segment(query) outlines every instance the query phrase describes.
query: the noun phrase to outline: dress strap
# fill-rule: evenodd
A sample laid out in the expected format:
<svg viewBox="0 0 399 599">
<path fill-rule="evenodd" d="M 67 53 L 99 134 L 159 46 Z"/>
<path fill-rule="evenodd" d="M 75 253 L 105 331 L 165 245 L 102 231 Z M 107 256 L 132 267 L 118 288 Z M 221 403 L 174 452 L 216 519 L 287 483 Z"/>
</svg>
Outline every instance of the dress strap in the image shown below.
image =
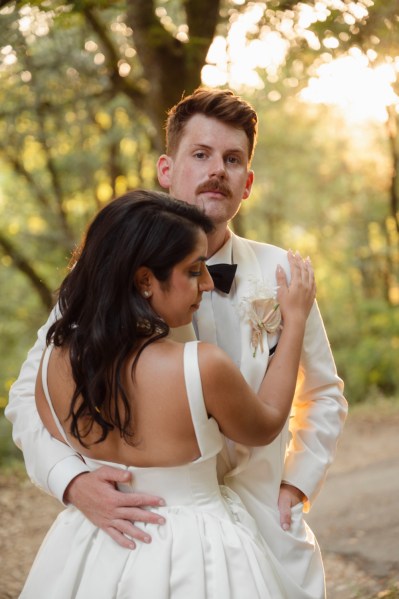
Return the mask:
<svg viewBox="0 0 399 599">
<path fill-rule="evenodd" d="M 184 344 L 184 372 L 186 391 L 188 399 L 193 423 L 199 448 L 201 453 L 201 457 L 205 457 L 214 452 L 220 450 L 221 436 L 216 421 L 212 418 L 208 417 L 204 400 L 198 358 L 198 345 L 199 341 L 191 341 Z"/>
<path fill-rule="evenodd" d="M 41 374 L 43 390 L 52 415 L 57 428 L 63 438 L 67 444 L 71 447 L 65 432 L 57 415 L 54 409 L 51 398 L 49 393 L 48 384 L 48 365 L 49 361 L 54 345 L 50 343 L 45 350 L 42 363 L 42 372 Z"/>
</svg>

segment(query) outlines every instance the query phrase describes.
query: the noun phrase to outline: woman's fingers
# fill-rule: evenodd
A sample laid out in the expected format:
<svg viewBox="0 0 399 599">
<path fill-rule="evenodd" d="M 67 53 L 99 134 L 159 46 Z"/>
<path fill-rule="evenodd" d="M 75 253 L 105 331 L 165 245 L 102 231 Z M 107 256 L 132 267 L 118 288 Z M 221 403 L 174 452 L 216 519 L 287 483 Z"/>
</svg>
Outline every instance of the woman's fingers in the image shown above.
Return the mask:
<svg viewBox="0 0 399 599">
<path fill-rule="evenodd" d="M 290 249 L 287 254 L 291 272 L 291 282 L 289 288 L 289 292 L 292 292 L 296 297 L 300 298 L 304 301 L 313 303 L 316 295 L 316 289 L 314 273 L 311 261 L 309 257 L 303 259 L 298 251 L 294 252 Z"/>
<path fill-rule="evenodd" d="M 276 271 L 276 279 L 278 287 L 279 288 L 287 288 L 288 286 L 287 277 L 285 272 L 281 265 L 278 265 Z"/>
<path fill-rule="evenodd" d="M 314 283 L 314 273 L 310 258 L 308 257 L 303 259 L 298 251 L 294 252 L 290 249 L 287 254 L 291 270 L 291 278 L 293 283 L 297 284 L 302 282 L 306 287 L 313 287 Z"/>
</svg>

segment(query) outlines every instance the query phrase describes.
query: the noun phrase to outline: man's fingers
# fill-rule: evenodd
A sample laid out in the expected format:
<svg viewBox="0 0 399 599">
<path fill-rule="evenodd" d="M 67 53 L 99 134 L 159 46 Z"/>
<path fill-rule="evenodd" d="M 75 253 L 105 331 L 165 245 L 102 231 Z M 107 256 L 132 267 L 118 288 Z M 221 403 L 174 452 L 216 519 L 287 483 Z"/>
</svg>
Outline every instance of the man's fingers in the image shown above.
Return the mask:
<svg viewBox="0 0 399 599">
<path fill-rule="evenodd" d="M 153 507 L 159 507 L 165 505 L 165 501 L 160 497 L 147 494 L 134 492 L 134 487 L 131 493 L 125 493 L 123 505 L 134 507 L 146 507 L 144 506 Z"/>
<path fill-rule="evenodd" d="M 301 490 L 294 486 L 290 484 L 286 483 L 282 483 L 280 489 L 278 501 L 278 507 L 280 514 L 280 524 L 284 530 L 288 530 L 291 525 L 291 511 L 293 507 L 299 503 L 304 501 L 306 498 L 304 494 Z"/>
<path fill-rule="evenodd" d="M 281 514 L 280 512 L 280 522 L 281 526 L 284 531 L 288 531 L 290 529 L 291 525 L 291 515 L 287 513 Z"/>
<path fill-rule="evenodd" d="M 151 536 L 144 530 L 138 527 L 133 524 L 131 532 L 129 534 L 130 537 L 139 541 L 146 543 L 151 543 Z"/>
<path fill-rule="evenodd" d="M 121 519 L 119 520 L 114 520 L 111 525 L 104 529 L 106 533 L 107 532 L 115 531 L 123 536 L 128 541 L 128 545 L 123 541 L 123 546 L 127 546 L 132 544 L 135 545 L 134 540 L 146 543 L 151 543 L 151 537 L 149 533 L 141 528 L 136 526 L 133 522 L 130 522 L 126 520 Z M 119 540 L 116 542 L 122 541 L 118 536 Z M 116 536 L 110 535 L 114 538 Z"/>
<path fill-rule="evenodd" d="M 125 506 L 118 509 L 118 519 L 121 519 L 125 521 L 140 522 L 150 524 L 165 524 L 165 518 L 164 518 L 156 512 L 149 510 L 137 508 L 137 509 Z"/>
<path fill-rule="evenodd" d="M 290 502 L 286 501 L 280 501 L 279 504 L 280 520 L 280 524 L 282 528 L 286 531 L 290 529 L 291 523 L 291 509 Z"/>
<path fill-rule="evenodd" d="M 128 470 L 107 466 L 103 466 L 97 470 L 96 473 L 99 479 L 104 482 L 127 483 L 131 482 L 132 478 L 132 473 Z"/>
<path fill-rule="evenodd" d="M 124 520 L 114 520 L 112 526 L 108 526 L 103 529 L 116 543 L 125 548 L 133 550 L 137 547 L 135 541 L 138 541 L 149 544 L 153 540 L 148 532 L 136 526 L 131 522 Z"/>
<path fill-rule="evenodd" d="M 111 527 L 109 527 L 103 530 L 118 544 L 122 547 L 132 550 L 136 548 L 136 543 L 131 539 L 130 539 L 116 529 Z"/>
</svg>

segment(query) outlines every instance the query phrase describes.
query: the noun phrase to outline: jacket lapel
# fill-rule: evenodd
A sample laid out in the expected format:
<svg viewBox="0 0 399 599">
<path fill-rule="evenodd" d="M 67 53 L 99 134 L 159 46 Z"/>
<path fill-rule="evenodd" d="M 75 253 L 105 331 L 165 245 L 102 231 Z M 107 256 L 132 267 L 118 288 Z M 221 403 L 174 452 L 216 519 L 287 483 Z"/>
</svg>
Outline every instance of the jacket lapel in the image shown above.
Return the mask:
<svg viewBox="0 0 399 599">
<path fill-rule="evenodd" d="M 256 280 L 261 281 L 263 278 L 259 263 L 254 252 L 246 240 L 233 235 L 233 261 L 238 264 L 236 276 L 236 305 L 240 306 L 241 301 L 251 293 L 251 281 Z M 264 340 L 264 353 L 258 350 L 254 357 L 251 342 L 251 327 L 245 314 L 241 314 L 240 319 L 241 343 L 241 358 L 240 369 L 244 377 L 253 390 L 257 391 L 263 379 L 265 372 L 269 354 L 268 351 L 267 339 Z"/>
<path fill-rule="evenodd" d="M 232 252 L 233 262 L 238 264 L 235 280 L 235 298 L 236 306 L 239 307 L 242 300 L 250 295 L 251 291 L 251 280 L 262 280 L 262 273 L 257 259 L 250 245 L 242 238 L 233 235 L 232 244 Z M 267 342 L 264 345 L 264 353 L 258 351 L 254 357 L 251 342 L 251 328 L 245 314 L 240 315 L 241 356 L 240 369 L 244 377 L 253 390 L 257 391 L 264 376 L 268 359 Z M 253 448 L 241 444 L 235 443 L 236 466 L 231 470 L 225 473 L 225 484 L 229 478 L 237 475 L 247 467 Z"/>
</svg>

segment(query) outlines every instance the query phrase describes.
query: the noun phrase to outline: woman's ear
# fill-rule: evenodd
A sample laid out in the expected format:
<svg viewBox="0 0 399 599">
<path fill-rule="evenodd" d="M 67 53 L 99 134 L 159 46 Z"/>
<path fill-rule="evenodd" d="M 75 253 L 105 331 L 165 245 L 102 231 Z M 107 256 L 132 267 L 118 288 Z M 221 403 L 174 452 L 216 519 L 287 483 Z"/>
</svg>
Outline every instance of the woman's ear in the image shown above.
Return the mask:
<svg viewBox="0 0 399 599">
<path fill-rule="evenodd" d="M 148 267 L 142 266 L 135 272 L 134 279 L 135 285 L 141 295 L 147 300 L 152 294 L 152 284 L 154 277 L 153 273 Z"/>
</svg>

